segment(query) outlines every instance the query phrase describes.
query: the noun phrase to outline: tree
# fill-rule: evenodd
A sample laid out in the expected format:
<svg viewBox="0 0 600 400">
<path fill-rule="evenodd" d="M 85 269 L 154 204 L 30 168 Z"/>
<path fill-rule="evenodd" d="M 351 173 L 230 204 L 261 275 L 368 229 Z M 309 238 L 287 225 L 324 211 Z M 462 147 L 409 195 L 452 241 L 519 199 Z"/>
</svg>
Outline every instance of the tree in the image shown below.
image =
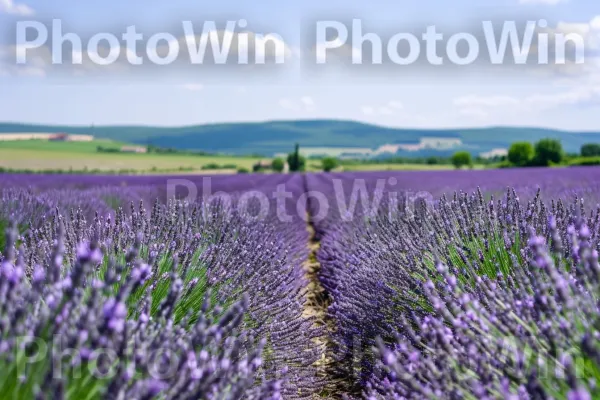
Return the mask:
<svg viewBox="0 0 600 400">
<path fill-rule="evenodd" d="M 458 169 L 462 168 L 464 166 L 471 166 L 472 164 L 472 160 L 471 155 L 469 152 L 465 151 L 460 151 L 455 153 L 452 157 L 452 164 Z"/>
<path fill-rule="evenodd" d="M 328 172 L 336 168 L 339 164 L 337 159 L 333 157 L 326 157 L 322 159 L 322 167 L 323 171 Z"/>
<path fill-rule="evenodd" d="M 426 159 L 426 164 L 431 165 L 435 165 L 440 163 L 438 158 L 434 156 L 431 156 Z"/>
<path fill-rule="evenodd" d="M 299 150 L 299 146 L 297 143 L 295 146 L 295 150 L 294 152 L 289 154 L 288 156 L 288 160 L 289 170 L 292 172 L 304 171 L 306 161 L 305 158 L 300 155 Z"/>
<path fill-rule="evenodd" d="M 600 156 L 600 144 L 594 143 L 590 143 L 588 144 L 584 144 L 581 148 L 581 156 L 585 157 L 589 157 Z"/>
<path fill-rule="evenodd" d="M 272 169 L 277 172 L 283 172 L 285 165 L 285 163 L 283 159 L 279 158 L 275 158 L 272 162 Z"/>
<path fill-rule="evenodd" d="M 535 165 L 540 166 L 548 166 L 552 164 L 558 164 L 562 161 L 564 157 L 564 153 L 560 141 L 555 139 L 547 138 L 546 139 L 542 139 L 535 144 L 535 153 L 533 161 Z"/>
<path fill-rule="evenodd" d="M 513 164 L 517 166 L 525 166 L 529 164 L 534 155 L 534 148 L 532 144 L 528 142 L 516 142 L 511 145 L 508 152 L 508 160 Z"/>
</svg>

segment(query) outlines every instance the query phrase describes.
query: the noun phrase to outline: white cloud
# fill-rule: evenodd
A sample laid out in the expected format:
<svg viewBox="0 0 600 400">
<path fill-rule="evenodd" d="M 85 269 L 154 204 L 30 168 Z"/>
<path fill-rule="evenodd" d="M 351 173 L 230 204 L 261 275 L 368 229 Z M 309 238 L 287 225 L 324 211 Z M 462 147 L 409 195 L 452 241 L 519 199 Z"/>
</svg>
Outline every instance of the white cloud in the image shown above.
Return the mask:
<svg viewBox="0 0 600 400">
<path fill-rule="evenodd" d="M 586 50 L 593 49 L 600 49 L 600 16 L 597 16 L 586 22 L 573 22 L 559 21 L 554 28 L 538 28 L 538 32 L 548 33 L 553 41 L 555 35 L 559 34 L 563 35 L 567 40 L 569 38 L 575 41 L 575 35 L 579 36 L 582 40 Z"/>
<path fill-rule="evenodd" d="M 488 96 L 468 95 L 466 96 L 462 96 L 454 99 L 452 103 L 456 106 L 468 108 L 469 107 L 495 107 L 511 105 L 519 105 L 519 100 L 513 97 L 509 96 Z"/>
<path fill-rule="evenodd" d="M 207 42 L 206 49 L 205 60 L 213 61 L 209 56 L 211 47 L 211 40 L 216 37 L 221 45 L 220 47 L 224 48 L 223 43 L 227 40 L 230 44 L 227 62 L 236 63 L 240 52 L 248 54 L 248 62 L 251 63 L 254 57 L 264 59 L 265 63 L 271 63 L 276 60 L 282 60 L 287 63 L 290 58 L 299 53 L 299 50 L 291 48 L 279 35 L 273 34 L 262 34 L 250 31 L 215 30 L 197 35 L 188 35 L 177 38 L 176 40 L 168 43 L 162 42 L 156 49 L 157 54 L 162 57 L 167 55 L 170 47 L 178 45 L 180 52 L 180 56 L 185 54 L 185 57 L 181 57 L 185 62 L 189 62 L 188 54 L 188 47 L 197 51 L 200 43 Z"/>
<path fill-rule="evenodd" d="M 388 103 L 388 106 L 394 109 L 400 110 L 404 108 L 404 106 L 401 102 L 393 100 Z"/>
<path fill-rule="evenodd" d="M 499 116 L 516 115 L 524 115 L 534 113 L 545 112 L 562 107 L 573 106 L 600 100 L 600 85 L 582 86 L 560 92 L 540 94 L 532 94 L 520 97 L 514 96 L 490 96 L 470 95 L 458 97 L 453 100 L 453 104 L 461 115 L 483 119 L 487 118 L 493 115 Z"/>
<path fill-rule="evenodd" d="M 352 43 L 344 42 L 339 38 L 337 38 L 328 42 L 332 48 L 325 49 L 323 54 L 319 50 L 319 46 L 323 43 L 318 43 L 310 49 L 310 54 L 305 54 L 311 59 L 320 64 L 329 63 L 333 63 L 343 61 L 345 62 L 352 58 L 353 50 Z"/>
<path fill-rule="evenodd" d="M 361 106 L 361 112 L 366 115 L 375 115 L 375 109 L 371 106 Z"/>
<path fill-rule="evenodd" d="M 459 111 L 460 114 L 467 117 L 478 119 L 485 119 L 490 115 L 489 112 L 488 112 L 483 109 L 475 107 L 467 107 L 465 108 L 461 108 Z"/>
<path fill-rule="evenodd" d="M 32 76 L 31 71 L 35 70 L 39 71 L 34 76 L 45 76 L 58 75 L 66 77 L 72 76 L 81 77 L 97 74 L 123 74 L 133 67 L 127 61 L 127 51 L 122 51 L 120 57 L 112 64 L 103 66 L 94 63 L 90 57 L 98 56 L 105 57 L 110 53 L 108 48 L 100 46 L 96 53 L 89 53 L 86 51 L 77 51 L 74 49 L 65 50 L 61 58 L 62 64 L 54 63 L 52 51 L 49 46 L 41 46 L 37 48 L 27 49 L 22 46 L 13 46 L 8 46 L 0 47 L 0 67 L 6 71 L 9 75 L 16 76 Z M 20 57 L 25 57 L 25 64 L 18 64 L 16 60 Z M 80 65 L 74 62 L 80 60 Z"/>
<path fill-rule="evenodd" d="M 196 83 L 190 83 L 182 85 L 181 86 L 182 88 L 186 90 L 193 91 L 199 91 L 203 90 L 204 86 L 204 85 Z"/>
<path fill-rule="evenodd" d="M 315 109 L 315 103 L 312 97 L 308 96 L 304 96 L 299 99 L 283 98 L 279 100 L 279 106 L 287 110 L 299 112 L 313 112 Z"/>
<path fill-rule="evenodd" d="M 30 7 L 24 4 L 20 3 L 15 3 L 14 0 L 0 0 L 0 12 L 4 12 L 10 14 L 25 16 L 29 16 L 34 14 L 34 10 Z"/>
<path fill-rule="evenodd" d="M 598 72 L 597 55 L 600 50 L 600 15 L 585 22 L 559 21 L 554 26 L 545 28 L 537 27 L 537 34 L 545 34 L 547 38 L 547 43 L 543 52 L 548 58 L 549 65 L 540 65 L 536 68 L 526 71 L 533 76 L 540 78 L 554 78 L 562 76 L 570 76 L 583 77 L 589 74 Z M 542 53 L 542 49 L 537 47 L 540 43 L 532 44 L 530 56 L 539 57 Z M 563 52 L 565 57 L 562 64 L 558 63 L 558 56 Z"/>
<path fill-rule="evenodd" d="M 403 111 L 404 107 L 402 103 L 398 101 L 393 100 L 383 105 L 374 106 L 372 105 L 364 105 L 360 107 L 361 112 L 365 115 L 370 116 L 378 116 L 376 115 L 384 116 L 388 116 L 395 115 L 399 112 Z"/>
<path fill-rule="evenodd" d="M 62 65 L 55 64 L 50 46 L 45 45 L 32 49 L 16 46 L 0 46 L 0 68 L 10 75 L 17 76 L 23 75 L 23 70 L 28 70 L 32 67 L 43 70 L 47 76 L 78 77 L 90 77 L 103 76 L 121 78 L 137 77 L 164 78 L 173 78 L 181 87 L 185 86 L 188 79 L 193 81 L 198 75 L 198 66 L 190 63 L 188 44 L 187 40 L 193 40 L 197 43 L 210 34 L 206 34 L 195 37 L 179 37 L 170 45 L 163 41 L 154 49 L 158 57 L 164 59 L 169 53 L 169 45 L 178 47 L 178 57 L 168 66 L 154 66 L 146 55 L 147 46 L 143 41 L 137 44 L 136 48 L 129 48 L 122 42 L 118 48 L 119 57 L 110 65 L 99 65 L 92 60 L 97 59 L 106 59 L 112 50 L 107 45 L 101 46 L 92 53 L 88 51 L 86 42 L 82 40 L 80 53 L 67 45 L 62 55 Z M 247 67 L 253 66 L 254 56 L 264 57 L 266 65 L 272 63 L 283 51 L 285 63 L 294 51 L 275 35 L 263 35 L 252 32 L 242 32 L 246 34 L 242 39 L 241 32 L 234 32 L 227 59 L 228 64 L 237 64 L 239 50 L 250 53 Z M 232 69 L 219 68 L 207 73 L 236 74 Z M 210 52 L 211 46 L 208 41 L 205 63 L 213 62 Z M 16 64 L 16 57 L 26 55 L 26 65 Z M 214 31 L 222 39 L 226 31 Z M 7 0 L 0 0 L 0 7 L 5 4 Z M 191 90 L 198 90 L 198 87 L 187 87 Z M 75 64 L 76 60 L 82 60 L 81 64 Z M 135 64 L 141 60 L 144 66 Z"/>
<path fill-rule="evenodd" d="M 36 77 L 41 78 L 46 77 L 46 72 L 43 68 L 35 67 L 26 67 L 24 68 L 19 70 L 17 74 L 20 76 L 32 77 Z"/>
<path fill-rule="evenodd" d="M 487 96 L 471 95 L 458 97 L 453 100 L 453 104 L 461 115 L 482 119 L 486 119 L 493 116 L 498 117 L 511 117 L 519 118 L 528 114 L 547 112 L 564 107 L 571 107 L 588 103 L 600 101 L 600 57 L 586 54 L 585 61 L 582 65 L 569 62 L 564 65 L 553 65 L 552 69 L 537 70 L 539 76 L 549 79 L 550 87 L 554 87 L 555 92 L 535 93 L 520 96 L 506 95 L 491 95 Z M 598 16 L 585 23 L 571 22 L 559 22 L 555 28 L 548 28 L 543 30 L 551 35 L 559 33 L 566 34 L 577 34 L 583 37 L 586 50 L 600 50 L 600 16 Z"/>
<path fill-rule="evenodd" d="M 5 46 L 0 48 L 0 69 L 2 69 L 4 75 L 10 76 L 43 77 L 47 75 L 47 67 L 51 65 L 52 58 L 49 48 L 43 47 L 34 50 L 30 50 L 27 54 L 27 59 L 28 63 L 25 65 L 19 65 L 15 63 L 16 56 L 22 54 L 25 50 L 24 48 L 17 46 Z"/>
<path fill-rule="evenodd" d="M 303 96 L 300 100 L 304 106 L 309 107 L 314 107 L 315 104 L 313 99 L 311 97 L 307 96 Z"/>
<path fill-rule="evenodd" d="M 559 21 L 556 27 L 556 31 L 563 33 L 576 33 L 582 35 L 587 35 L 591 31 L 592 27 L 591 23 L 575 23 Z"/>
</svg>

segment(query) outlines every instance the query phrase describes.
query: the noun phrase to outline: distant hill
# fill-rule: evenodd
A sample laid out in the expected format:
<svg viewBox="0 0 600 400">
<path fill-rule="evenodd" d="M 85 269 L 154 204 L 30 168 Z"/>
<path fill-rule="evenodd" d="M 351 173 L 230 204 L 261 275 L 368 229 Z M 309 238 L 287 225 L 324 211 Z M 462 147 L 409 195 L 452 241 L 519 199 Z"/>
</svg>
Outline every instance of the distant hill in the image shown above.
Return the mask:
<svg viewBox="0 0 600 400">
<path fill-rule="evenodd" d="M 295 121 L 276 121 L 252 123 L 225 123 L 178 127 L 126 126 L 55 126 L 12 123 L 0 123 L 0 135 L 4 133 L 35 133 L 59 132 L 75 134 L 90 134 L 97 137 L 144 145 L 151 144 L 163 147 L 233 154 L 261 154 L 267 156 L 291 151 L 296 142 L 303 148 L 337 148 L 376 149 L 382 146 L 396 155 L 410 156 L 445 155 L 464 149 L 476 154 L 509 147 L 510 143 L 517 141 L 527 141 L 534 142 L 542 138 L 555 138 L 561 140 L 567 152 L 579 152 L 582 143 L 600 142 L 600 132 L 571 132 L 539 128 L 519 127 L 498 127 L 467 129 L 407 129 L 391 128 L 351 121 L 329 120 L 299 120 Z"/>
</svg>

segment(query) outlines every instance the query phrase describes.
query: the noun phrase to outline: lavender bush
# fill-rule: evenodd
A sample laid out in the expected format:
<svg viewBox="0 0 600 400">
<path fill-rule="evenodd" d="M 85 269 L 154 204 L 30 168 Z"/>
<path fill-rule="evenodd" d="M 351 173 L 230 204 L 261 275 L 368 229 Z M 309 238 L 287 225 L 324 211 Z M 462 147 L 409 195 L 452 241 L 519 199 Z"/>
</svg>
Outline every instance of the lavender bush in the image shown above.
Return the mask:
<svg viewBox="0 0 600 400">
<path fill-rule="evenodd" d="M 0 218 L 5 224 L 8 220 L 30 227 L 37 227 L 45 218 L 49 217 L 57 211 L 63 214 L 67 214 L 76 209 L 83 213 L 90 221 L 95 214 L 106 215 L 113 215 L 117 208 L 132 202 L 137 203 L 141 200 L 152 201 L 157 198 L 158 191 L 153 186 L 119 187 L 104 186 L 80 190 L 68 189 L 49 189 L 43 190 L 34 186 L 26 187 L 9 187 L 0 191 Z"/>
<path fill-rule="evenodd" d="M 581 201 L 544 203 L 538 195 L 523 205 L 514 191 L 509 191 L 502 201 L 486 201 L 480 191 L 472 194 L 458 193 L 450 200 L 443 197 L 434 208 L 402 215 L 392 223 L 385 214 L 367 220 L 359 218 L 325 237 L 320 256 L 323 265 L 322 280 L 333 300 L 328 312 L 336 324 L 331 353 L 336 362 L 333 369 L 341 376 L 351 376 L 345 390 L 369 399 L 386 398 L 490 398 L 539 399 L 548 398 L 590 399 L 600 395 L 595 382 L 600 378 L 598 300 L 600 289 L 600 271 L 597 252 L 600 215 L 598 210 L 586 212 Z"/>
<path fill-rule="evenodd" d="M 323 193 L 328 198 L 329 211 L 324 219 L 315 224 L 318 236 L 322 237 L 335 230 L 344 220 L 339 204 L 351 209 L 353 190 L 356 211 L 350 214 L 358 216 L 364 211 L 362 201 L 366 200 L 366 206 L 371 208 L 378 193 L 383 202 L 389 201 L 391 193 L 396 193 L 400 202 L 405 201 L 414 203 L 416 199 L 422 198 L 434 203 L 444 194 L 450 196 L 457 191 L 471 192 L 480 189 L 486 198 L 492 196 L 501 197 L 508 187 L 514 189 L 524 201 L 533 199 L 540 188 L 544 201 L 559 200 L 571 200 L 577 197 L 592 205 L 600 201 L 600 167 L 573 167 L 571 168 L 519 168 L 488 170 L 430 171 L 393 171 L 314 174 L 307 175 L 307 190 Z M 318 215 L 318 201 L 313 201 L 312 215 Z M 363 184 L 366 191 L 359 191 Z M 380 209 L 386 206 L 384 202 Z M 341 198 L 336 197 L 341 193 Z"/>
<path fill-rule="evenodd" d="M 600 290 L 600 210 L 588 207 L 600 199 L 600 175 L 596 169 L 529 169 L 527 177 L 518 171 L 472 171 L 413 173 L 227 176 L 214 179 L 211 191 L 231 194 L 233 209 L 223 201 L 205 202 L 202 178 L 188 177 L 199 198 L 189 198 L 188 188 L 180 187 L 175 193 L 181 200 L 166 199 L 165 177 L 31 177 L 30 186 L 11 175 L 0 177 L 0 223 L 6 230 L 0 258 L 0 398 L 254 399 L 340 397 L 375 399 L 589 399 L 599 397 L 600 359 L 598 294 Z M 359 205 L 352 211 L 339 209 L 339 201 L 349 201 L 354 179 L 366 178 L 367 202 L 380 201 L 373 214 Z M 323 204 L 309 196 L 308 221 L 296 202 L 308 191 L 322 192 L 329 201 L 325 219 L 316 219 Z M 260 201 L 237 207 L 247 190 L 257 190 L 269 197 L 267 215 L 260 215 Z M 283 203 L 275 202 L 271 196 L 282 183 L 293 196 Z M 409 192 L 427 191 L 435 199 L 430 202 L 413 199 Z M 332 179 L 341 178 L 342 200 Z M 314 228 L 321 249 L 311 239 L 309 228 Z M 379 193 L 377 179 L 384 179 L 387 187 Z M 144 208 L 149 199 L 158 199 L 148 211 Z M 317 254 L 309 257 L 309 244 Z M 466 189 L 445 196 L 458 187 Z M 515 189 L 503 191 L 510 182 Z"/>
<path fill-rule="evenodd" d="M 262 221 L 255 221 L 255 205 L 244 212 L 226 211 L 218 202 L 214 204 L 171 202 L 167 205 L 156 202 L 150 213 L 141 205 L 97 215 L 90 221 L 83 207 L 64 215 L 58 210 L 21 236 L 9 235 L 3 259 L 7 274 L 1 282 L 10 289 L 9 307 L 0 316 L 7 326 L 1 338 L 6 375 L 0 377 L 0 393 L 21 398 L 57 392 L 56 398 L 126 398 L 309 398 L 321 390 L 323 380 L 314 364 L 323 356 L 317 342 L 323 332 L 314 325 L 313 317 L 303 317 L 306 294 L 305 274 L 302 265 L 307 255 L 307 233 L 302 219 L 281 225 L 272 214 Z M 21 336 L 32 336 L 46 344 L 57 337 L 71 351 L 60 364 L 53 354 L 36 363 L 20 362 L 32 349 L 18 345 Z M 115 371 L 115 375 L 105 379 L 73 373 L 79 368 L 86 371 L 91 363 Z M 117 355 L 113 360 L 99 362 L 89 357 L 100 350 Z M 173 366 L 164 377 L 159 366 Z M 301 191 L 300 180 L 289 186 Z"/>
<path fill-rule="evenodd" d="M 125 264 L 118 264 L 112 259 L 108 260 L 101 279 L 96 273 L 104 258 L 102 249 L 97 242 L 81 243 L 72 262 L 65 267 L 64 236 L 59 232 L 48 264 L 36 264 L 31 270 L 25 262 L 23 252 L 15 249 L 18 237 L 14 228 L 7 230 L 7 246 L 1 265 L 0 297 L 2 301 L 0 355 L 0 391 L 2 398 L 133 398 L 140 399 L 163 398 L 238 398 L 244 394 L 252 398 L 278 397 L 280 383 L 274 380 L 255 387 L 256 373 L 261 364 L 262 341 L 255 346 L 251 337 L 240 326 L 248 307 L 248 297 L 225 310 L 211 307 L 210 298 L 192 285 L 184 286 L 185 275 L 181 277 L 174 267 L 168 277 L 156 277 L 151 269 L 155 259 L 149 258 L 149 265 L 140 257 L 141 241 L 137 239 L 125 256 Z M 176 311 L 186 302 L 203 300 L 198 310 L 191 310 L 178 325 Z M 164 295 L 156 293 L 162 279 Z"/>
</svg>

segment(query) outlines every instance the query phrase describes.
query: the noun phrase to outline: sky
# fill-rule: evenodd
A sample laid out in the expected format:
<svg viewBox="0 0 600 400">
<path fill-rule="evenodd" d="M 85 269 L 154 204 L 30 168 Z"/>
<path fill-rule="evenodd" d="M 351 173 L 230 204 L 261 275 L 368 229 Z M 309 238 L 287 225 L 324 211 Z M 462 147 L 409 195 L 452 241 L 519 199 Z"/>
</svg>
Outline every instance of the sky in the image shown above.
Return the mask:
<svg viewBox="0 0 600 400">
<path fill-rule="evenodd" d="M 412 128 L 451 128 L 507 125 L 548 127 L 569 130 L 600 130 L 600 8 L 596 0 L 369 0 L 340 0 L 289 2 L 261 1 L 142 0 L 87 2 L 68 0 L 0 0 L 0 121 L 85 125 L 133 124 L 175 126 L 209 123 L 293 119 L 349 119 L 386 126 Z M 585 60 L 568 57 L 567 65 L 553 65 L 554 51 L 550 50 L 550 65 L 536 66 L 542 43 L 531 45 L 529 65 L 515 65 L 508 56 L 502 65 L 490 65 L 483 27 L 486 20 L 497 30 L 513 20 L 523 36 L 526 21 L 536 22 L 536 33 L 550 34 L 550 47 L 554 48 L 554 34 L 576 34 L 583 40 Z M 396 34 L 421 36 L 430 26 L 445 36 L 439 46 L 444 65 L 428 64 L 425 45 L 421 42 L 421 58 L 405 66 L 387 54 L 388 44 Z M 233 49 L 226 64 L 192 63 L 188 53 L 188 42 L 211 38 L 211 20 L 218 39 L 232 38 Z M 445 48 L 452 34 L 467 33 L 479 41 L 479 54 L 470 65 L 454 65 Z M 120 38 L 130 26 L 143 36 L 134 54 L 122 39 L 115 49 L 118 53 L 114 63 L 103 66 L 92 61 L 109 55 L 109 43 L 101 40 L 98 47 L 86 47 L 97 34 L 110 34 Z M 362 34 L 377 35 L 382 45 L 383 65 L 371 64 L 374 46 L 353 41 L 352 20 L 361 24 Z M 148 51 L 164 58 L 177 46 L 180 52 L 170 65 L 154 66 Z M 58 23 L 64 35 L 76 36 L 82 43 L 81 52 L 69 45 L 59 46 Z M 316 35 L 317 27 L 336 24 L 349 32 L 345 43 L 331 27 L 323 38 Z M 326 45 L 338 47 L 327 51 L 325 64 L 317 64 L 317 48 Z M 248 65 L 239 65 L 238 49 L 251 50 Z M 27 47 L 26 41 L 33 42 L 41 28 L 47 30 L 47 40 Z M 174 40 L 151 43 L 147 39 L 156 34 L 167 34 Z M 363 65 L 352 65 L 352 53 L 362 49 Z M 400 41 L 398 53 L 408 56 L 408 41 Z M 469 50 L 464 40 L 456 51 L 464 58 Z M 266 65 L 255 64 L 255 51 L 268 61 Z M 132 65 L 133 56 L 142 58 L 142 65 Z M 283 64 L 274 64 L 277 55 L 283 56 Z M 227 20 L 237 23 L 227 29 Z M 72 64 L 81 55 L 82 64 Z M 205 56 L 208 61 L 213 54 L 209 50 Z M 192 30 L 184 30 L 185 21 Z"/>
</svg>

